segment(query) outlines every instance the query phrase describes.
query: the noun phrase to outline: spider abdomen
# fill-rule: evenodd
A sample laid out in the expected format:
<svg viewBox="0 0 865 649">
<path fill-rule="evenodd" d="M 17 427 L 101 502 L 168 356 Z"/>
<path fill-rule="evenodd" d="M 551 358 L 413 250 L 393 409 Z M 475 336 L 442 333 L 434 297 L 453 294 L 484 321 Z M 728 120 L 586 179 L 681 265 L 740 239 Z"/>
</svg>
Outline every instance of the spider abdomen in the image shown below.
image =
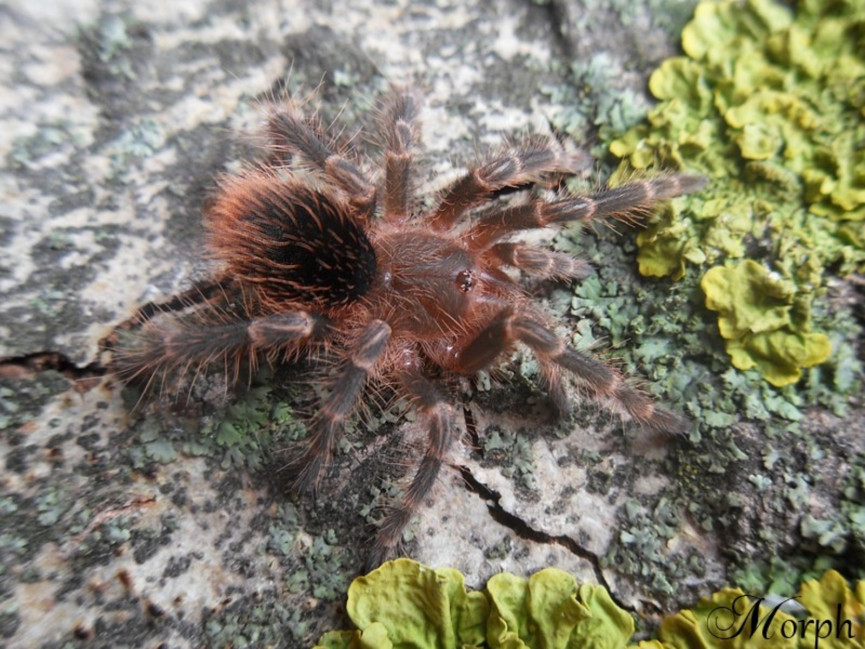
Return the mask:
<svg viewBox="0 0 865 649">
<path fill-rule="evenodd" d="M 254 287 L 265 302 L 311 304 L 325 309 L 344 306 L 357 300 L 368 292 L 376 276 L 376 256 L 374 248 L 347 203 L 292 178 L 281 178 L 265 172 L 255 172 L 227 181 L 208 209 L 209 246 L 213 255 L 224 261 L 232 278 Z"/>
</svg>

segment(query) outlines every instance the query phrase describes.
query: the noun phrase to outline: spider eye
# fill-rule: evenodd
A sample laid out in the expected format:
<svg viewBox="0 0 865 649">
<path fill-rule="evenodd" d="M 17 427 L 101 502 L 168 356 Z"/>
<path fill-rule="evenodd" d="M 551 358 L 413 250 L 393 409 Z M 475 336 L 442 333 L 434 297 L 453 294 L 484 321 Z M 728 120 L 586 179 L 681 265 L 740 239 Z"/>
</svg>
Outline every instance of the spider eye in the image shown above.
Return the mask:
<svg viewBox="0 0 865 649">
<path fill-rule="evenodd" d="M 475 283 L 474 275 L 471 270 L 461 270 L 456 277 L 456 285 L 461 292 L 467 292 L 472 289 Z"/>
</svg>

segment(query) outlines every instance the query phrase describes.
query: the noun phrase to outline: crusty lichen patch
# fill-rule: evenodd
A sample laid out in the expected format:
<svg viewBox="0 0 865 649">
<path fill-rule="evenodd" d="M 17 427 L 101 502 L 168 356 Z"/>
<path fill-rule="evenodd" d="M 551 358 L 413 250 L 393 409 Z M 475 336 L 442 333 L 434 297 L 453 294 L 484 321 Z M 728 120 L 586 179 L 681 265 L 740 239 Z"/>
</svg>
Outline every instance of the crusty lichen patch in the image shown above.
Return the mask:
<svg viewBox="0 0 865 649">
<path fill-rule="evenodd" d="M 689 267 L 716 266 L 727 259 L 758 256 L 768 271 L 779 273 L 790 285 L 799 315 L 782 333 L 761 333 L 747 341 L 738 337 L 727 346 L 736 367 L 758 367 L 769 382 L 779 386 L 799 380 L 801 369 L 825 360 L 827 339 L 810 331 L 811 301 L 823 298 L 827 268 L 844 273 L 865 268 L 865 50 L 862 38 L 865 8 L 861 1 L 829 2 L 818 0 L 797 3 L 794 9 L 776 0 L 750 0 L 746 3 L 703 1 L 681 39 L 686 56 L 668 59 L 651 75 L 650 90 L 662 102 L 648 114 L 648 123 L 635 127 L 611 143 L 610 151 L 624 159 L 620 174 L 661 165 L 701 171 L 713 179 L 705 193 L 676 202 L 638 237 L 640 270 L 644 275 L 682 277 Z M 719 283 L 709 281 L 713 294 L 709 299 L 717 304 Z"/>
<path fill-rule="evenodd" d="M 831 345 L 827 334 L 810 332 L 810 306 L 797 291 L 794 283 L 773 275 L 761 265 L 751 260 L 746 260 L 734 266 L 716 266 L 707 271 L 701 281 L 701 287 L 706 296 L 706 307 L 719 313 L 718 323 L 721 336 L 726 340 L 726 349 L 735 367 L 745 370 L 757 367 L 766 380 L 779 387 L 797 382 L 802 374 L 802 368 L 810 368 L 827 360 L 831 352 Z"/>
<path fill-rule="evenodd" d="M 823 364 L 813 368 L 800 384 L 775 389 L 755 371 L 742 372 L 730 367 L 723 344 L 708 333 L 716 328 L 705 308 L 698 277 L 693 272 L 678 282 L 652 281 L 627 272 L 626 258 L 634 253 L 633 239 L 602 230 L 597 237 L 568 232 L 556 240 L 556 247 L 591 259 L 597 273 L 575 285 L 570 311 L 579 319 L 574 344 L 600 347 L 627 375 L 648 377 L 645 386 L 661 402 L 687 415 L 692 423 L 688 440 L 670 440 L 660 445 L 666 452 L 655 470 L 670 480 L 650 494 L 636 494 L 621 508 L 615 536 L 601 558 L 613 580 L 625 576 L 651 582 L 650 592 L 662 602 L 680 595 L 694 579 L 715 580 L 713 552 L 728 550 L 706 542 L 712 538 L 732 540 L 743 551 L 730 554 L 723 562 L 737 577 L 764 591 L 786 566 L 786 583 L 794 583 L 814 565 L 843 568 L 848 554 L 864 547 L 855 502 L 862 489 L 857 486 L 865 457 L 849 449 L 861 449 L 861 404 L 856 400 L 863 372 L 855 344 L 862 331 L 851 308 L 854 295 L 849 286 L 836 287 L 830 308 L 818 302 L 813 311 L 816 329 L 826 328 L 835 354 Z M 644 454 L 640 434 L 628 436 L 627 452 Z M 771 567 L 760 560 L 765 556 L 781 557 Z M 826 475 L 836 476 L 845 486 L 826 482 Z M 644 458 L 636 471 L 649 464 Z"/>
</svg>

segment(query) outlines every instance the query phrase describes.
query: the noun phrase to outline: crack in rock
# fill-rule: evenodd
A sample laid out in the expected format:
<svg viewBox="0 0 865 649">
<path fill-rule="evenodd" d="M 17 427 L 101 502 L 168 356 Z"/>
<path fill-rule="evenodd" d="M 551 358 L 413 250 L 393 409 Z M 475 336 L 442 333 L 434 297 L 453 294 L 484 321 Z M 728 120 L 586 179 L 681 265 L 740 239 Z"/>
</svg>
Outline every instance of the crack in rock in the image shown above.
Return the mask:
<svg viewBox="0 0 865 649">
<path fill-rule="evenodd" d="M 581 546 L 578 542 L 568 535 L 553 535 L 533 527 L 518 516 L 508 511 L 500 504 L 501 494 L 488 486 L 476 478 L 469 467 L 462 465 L 454 466 L 459 472 L 467 489 L 483 499 L 493 520 L 513 531 L 518 537 L 531 541 L 548 545 L 558 545 L 563 547 L 573 554 L 589 562 L 592 566 L 598 584 L 606 588 L 616 605 L 631 612 L 635 611 L 634 607 L 619 600 L 607 581 L 600 564 L 600 557 L 594 553 Z"/>
<path fill-rule="evenodd" d="M 40 351 L 14 357 L 0 358 L 0 378 L 15 379 L 30 379 L 43 372 L 54 371 L 76 384 L 77 389 L 87 391 L 102 379 L 108 370 L 98 360 L 83 366 L 79 366 L 62 353 L 53 351 Z"/>
</svg>

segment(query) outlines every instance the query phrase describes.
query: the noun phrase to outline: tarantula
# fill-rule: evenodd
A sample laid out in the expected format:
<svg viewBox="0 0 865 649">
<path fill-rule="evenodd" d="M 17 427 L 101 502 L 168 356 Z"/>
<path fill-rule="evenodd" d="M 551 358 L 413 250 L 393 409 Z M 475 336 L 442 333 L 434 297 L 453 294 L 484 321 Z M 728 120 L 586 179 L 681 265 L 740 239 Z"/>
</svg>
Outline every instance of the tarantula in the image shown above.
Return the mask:
<svg viewBox="0 0 865 649">
<path fill-rule="evenodd" d="M 305 115 L 294 102 L 274 102 L 267 119 L 267 159 L 258 166 L 224 178 L 205 208 L 207 250 L 220 263 L 214 290 L 200 299 L 187 317 L 143 317 L 133 343 L 117 349 L 113 370 L 124 380 L 198 371 L 217 361 L 235 378 L 244 364 L 289 362 L 305 356 L 332 366 L 319 407 L 308 423 L 311 434 L 289 463 L 296 490 L 314 490 L 325 472 L 345 423 L 359 405 L 370 382 L 385 385 L 412 404 L 427 432 L 426 446 L 412 480 L 379 529 L 372 557 L 379 561 L 392 552 L 411 516 L 429 493 L 458 433 L 450 389 L 455 379 L 493 368 L 517 342 L 534 352 L 552 402 L 563 412 L 568 408 L 565 372 L 583 397 L 654 431 L 679 432 L 684 421 L 626 382 L 617 370 L 557 338 L 549 318 L 533 302 L 517 277 L 580 279 L 591 271 L 587 262 L 511 238 L 524 231 L 572 222 L 614 218 L 637 222 L 656 201 L 699 189 L 705 181 L 699 176 L 667 175 L 581 195 L 559 193 L 550 201 L 529 193 L 523 202 L 503 202 L 502 196 L 583 169 L 585 156 L 569 154 L 551 140 L 535 136 L 506 146 L 444 188 L 431 209 L 419 210 L 414 201 L 412 164 L 418 142 L 418 99 L 411 91 L 396 89 L 380 104 L 380 138 L 383 151 L 383 177 L 375 183 L 364 173 L 351 148 L 328 143 L 319 119 Z"/>
</svg>

